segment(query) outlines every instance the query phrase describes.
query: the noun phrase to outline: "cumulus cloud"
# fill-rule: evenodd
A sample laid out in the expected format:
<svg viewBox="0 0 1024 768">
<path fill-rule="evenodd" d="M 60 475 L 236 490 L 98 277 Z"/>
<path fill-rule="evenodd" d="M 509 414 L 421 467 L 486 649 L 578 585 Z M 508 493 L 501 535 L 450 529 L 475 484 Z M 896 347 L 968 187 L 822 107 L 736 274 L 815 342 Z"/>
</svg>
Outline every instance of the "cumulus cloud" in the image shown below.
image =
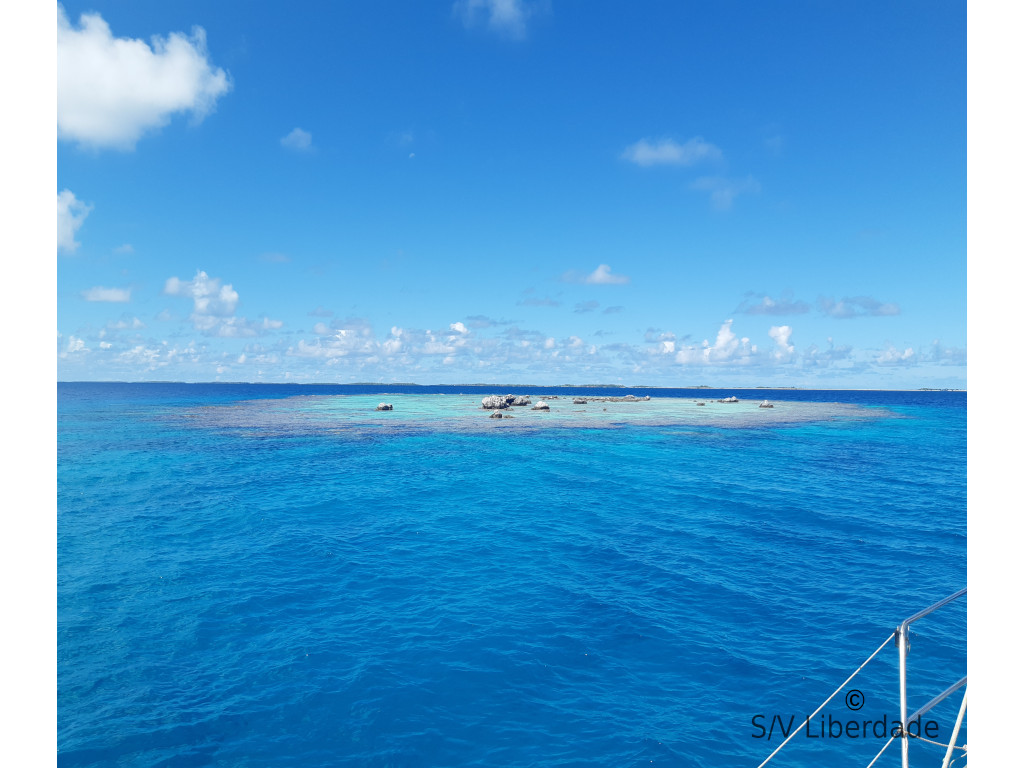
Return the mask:
<svg viewBox="0 0 1024 768">
<path fill-rule="evenodd" d="M 199 270 L 191 281 L 183 281 L 176 277 L 169 278 L 165 284 L 164 293 L 173 296 L 184 296 L 194 299 L 194 312 L 203 315 L 225 317 L 233 315 L 237 306 L 239 295 L 230 284 L 221 285 L 220 278 L 210 278 L 205 271 Z"/>
<path fill-rule="evenodd" d="M 718 176 L 700 177 L 690 185 L 693 190 L 710 192 L 711 205 L 716 210 L 723 211 L 731 209 L 736 198 L 742 194 L 756 194 L 760 192 L 762 186 L 753 177 L 748 175 L 745 179 L 734 179 Z"/>
<path fill-rule="evenodd" d="M 67 343 L 64 349 L 59 356 L 62 358 L 67 358 L 70 356 L 81 353 L 88 353 L 90 350 L 86 346 L 85 341 L 81 338 L 74 335 L 70 335 Z"/>
<path fill-rule="evenodd" d="M 591 273 L 584 278 L 583 282 L 587 284 L 625 284 L 630 282 L 629 276 L 613 274 L 608 264 L 601 264 Z"/>
<path fill-rule="evenodd" d="M 86 301 L 99 302 L 126 303 L 130 301 L 131 295 L 131 289 L 109 288 L 101 287 L 97 286 L 82 292 L 82 296 Z"/>
<path fill-rule="evenodd" d="M 662 165 L 690 166 L 703 161 L 720 160 L 722 156 L 721 149 L 697 136 L 681 144 L 671 139 L 665 139 L 654 141 L 645 138 L 627 147 L 620 157 L 642 167 Z"/>
<path fill-rule="evenodd" d="M 57 194 L 57 252 L 72 253 L 81 245 L 75 239 L 75 235 L 92 209 L 92 207 L 77 199 L 75 195 L 67 188 Z"/>
<path fill-rule="evenodd" d="M 543 6 L 537 3 L 528 3 L 523 0 L 457 0 L 453 6 L 453 12 L 456 17 L 460 18 L 467 29 L 482 26 L 502 36 L 516 40 L 523 40 L 526 35 L 528 19 L 536 14 Z"/>
<path fill-rule="evenodd" d="M 675 361 L 681 364 L 721 364 L 744 365 L 751 363 L 758 351 L 757 346 L 750 343 L 750 339 L 746 337 L 738 338 L 732 329 L 733 319 L 724 322 L 720 328 L 713 345 L 706 339 L 700 348 L 690 345 L 683 347 L 676 352 Z"/>
<path fill-rule="evenodd" d="M 301 152 L 312 151 L 312 134 L 298 127 L 296 127 L 288 134 L 280 139 L 280 143 L 285 148 Z"/>
<path fill-rule="evenodd" d="M 841 319 L 847 319 L 870 316 L 892 316 L 900 314 L 900 307 L 894 303 L 883 303 L 871 297 L 865 296 L 858 296 L 837 301 L 829 297 L 818 297 L 818 309 L 826 316 Z"/>
<path fill-rule="evenodd" d="M 208 55 L 204 29 L 194 26 L 190 36 L 175 31 L 166 37 L 154 36 L 149 44 L 139 39 L 115 38 L 108 25 L 98 13 L 83 13 L 76 28 L 70 23 L 63 8 L 58 4 L 57 33 L 57 126 L 59 138 L 92 147 L 132 150 L 145 132 L 165 126 L 174 114 L 189 113 L 197 123 L 213 110 L 217 99 L 229 91 L 231 86 L 228 73 L 212 65 Z"/>
<path fill-rule="evenodd" d="M 345 358 L 365 362 L 379 362 L 384 359 L 401 358 L 414 349 L 423 355 L 449 355 L 455 353 L 460 345 L 466 343 L 462 337 L 450 336 L 441 339 L 430 331 L 410 331 L 394 325 L 383 341 L 379 341 L 375 338 L 371 324 L 363 318 L 347 318 L 342 321 L 335 321 L 329 329 L 319 322 L 315 330 L 321 337 L 311 342 L 300 340 L 298 344 L 288 349 L 287 356 L 320 359 L 333 366 Z"/>
<path fill-rule="evenodd" d="M 800 314 L 810 311 L 810 305 L 802 301 L 794 301 L 791 296 L 784 295 L 778 299 L 773 299 L 765 294 L 760 301 L 752 302 L 750 296 L 737 308 L 736 312 L 745 314 L 778 316 Z"/>
<path fill-rule="evenodd" d="M 769 335 L 776 343 L 776 347 L 772 352 L 772 356 L 776 361 L 785 362 L 792 360 L 795 355 L 795 347 L 789 342 L 792 335 L 792 328 L 787 325 L 782 326 L 772 326 L 769 330 Z"/>
<path fill-rule="evenodd" d="M 913 347 L 908 347 L 902 350 L 890 344 L 875 358 L 875 362 L 881 365 L 889 366 L 910 365 L 917 362 L 917 356 Z"/>
<path fill-rule="evenodd" d="M 567 282 L 580 283 L 592 285 L 597 285 L 626 284 L 630 282 L 630 278 L 628 276 L 612 273 L 609 265 L 605 264 L 600 264 L 592 273 L 582 273 L 572 270 L 567 272 L 562 275 L 562 281 Z"/>
<path fill-rule="evenodd" d="M 461 334 L 467 334 L 469 331 L 465 325 L 461 321 L 450 324 L 449 329 L 454 332 Z"/>
<path fill-rule="evenodd" d="M 190 298 L 193 300 L 193 311 L 190 317 L 195 329 L 208 336 L 230 337 L 248 337 L 279 328 L 284 324 L 280 321 L 264 318 L 259 322 L 252 322 L 243 317 L 237 317 L 235 313 L 239 299 L 239 295 L 230 284 L 222 284 L 220 278 L 210 278 L 206 272 L 199 270 L 191 281 L 184 281 L 176 277 L 171 277 L 166 281 L 164 291 L 166 295 Z"/>
</svg>

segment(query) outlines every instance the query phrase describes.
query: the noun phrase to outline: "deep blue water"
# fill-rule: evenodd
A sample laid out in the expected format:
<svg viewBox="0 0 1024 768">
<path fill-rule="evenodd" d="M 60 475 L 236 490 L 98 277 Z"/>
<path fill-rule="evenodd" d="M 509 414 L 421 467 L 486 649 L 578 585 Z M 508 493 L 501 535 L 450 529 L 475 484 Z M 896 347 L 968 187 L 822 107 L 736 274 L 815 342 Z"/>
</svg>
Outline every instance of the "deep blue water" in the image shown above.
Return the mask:
<svg viewBox="0 0 1024 768">
<path fill-rule="evenodd" d="M 203 420 L 210 407 L 311 395 L 502 393 L 523 388 L 81 383 L 58 386 L 58 763 L 62 766 L 613 766 L 688 765 L 756 766 L 780 741 L 755 738 L 752 718 L 808 714 L 910 614 L 966 584 L 966 393 L 701 390 L 700 395 L 858 404 L 868 418 L 744 428 L 705 425 L 481 431 L 392 429 L 379 431 L 226 429 Z M 917 624 L 910 657 L 912 709 L 966 673 L 964 600 Z M 852 714 L 840 695 L 822 714 L 845 720 L 898 716 L 896 650 L 890 645 L 855 681 L 867 704 Z M 866 765 L 885 740 L 796 738 L 772 765 Z M 694 390 L 614 389 L 569 393 L 695 397 Z M 945 742 L 960 700 L 956 695 L 934 711 Z M 940 763 L 943 750 L 914 742 L 912 752 Z M 899 765 L 896 744 L 877 765 Z"/>
</svg>

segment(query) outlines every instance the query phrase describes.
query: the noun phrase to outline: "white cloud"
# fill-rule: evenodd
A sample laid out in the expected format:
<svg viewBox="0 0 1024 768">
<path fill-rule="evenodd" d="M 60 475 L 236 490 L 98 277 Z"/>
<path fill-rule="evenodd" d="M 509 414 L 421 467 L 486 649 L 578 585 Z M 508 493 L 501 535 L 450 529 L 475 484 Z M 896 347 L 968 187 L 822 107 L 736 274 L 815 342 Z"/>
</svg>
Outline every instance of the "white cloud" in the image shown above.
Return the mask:
<svg viewBox="0 0 1024 768">
<path fill-rule="evenodd" d="M 746 337 L 738 338 L 732 330 L 733 319 L 724 322 L 720 328 L 714 344 L 710 344 L 708 340 L 704 340 L 701 348 L 692 345 L 680 348 L 676 354 L 675 361 L 681 364 L 732 364 L 745 365 L 751 363 L 758 351 L 757 345 L 750 345 L 750 339 Z"/>
<path fill-rule="evenodd" d="M 75 239 L 75 235 L 93 207 L 78 200 L 70 190 L 65 189 L 57 194 L 57 252 L 73 253 L 80 245 Z"/>
<path fill-rule="evenodd" d="M 915 363 L 917 359 L 915 351 L 912 347 L 908 347 L 901 351 L 895 347 L 890 345 L 876 357 L 876 362 L 881 365 L 907 365 Z"/>
<path fill-rule="evenodd" d="M 283 147 L 302 152 L 312 150 L 312 134 L 296 126 L 288 135 L 281 138 L 280 142 Z"/>
<path fill-rule="evenodd" d="M 492 31 L 512 39 L 520 40 L 526 37 L 526 24 L 528 19 L 540 9 L 537 4 L 529 4 L 521 0 L 457 0 L 453 6 L 453 13 L 460 18 L 468 29 L 483 24 Z"/>
<path fill-rule="evenodd" d="M 58 4 L 57 33 L 57 137 L 89 146 L 131 150 L 145 132 L 166 125 L 175 113 L 190 113 L 197 123 L 213 110 L 217 99 L 231 89 L 228 73 L 212 65 L 208 57 L 204 29 L 194 26 L 190 37 L 175 31 L 166 37 L 154 36 L 151 45 L 140 39 L 114 38 L 106 21 L 97 13 L 82 14 L 77 28 L 70 23 L 63 8 Z"/>
<path fill-rule="evenodd" d="M 162 351 L 158 348 L 147 347 L 144 345 L 136 345 L 135 347 L 121 352 L 118 356 L 121 361 L 140 367 L 145 367 L 145 370 L 154 370 L 157 366 Z"/>
<path fill-rule="evenodd" d="M 403 344 L 402 336 L 404 332 L 402 328 L 393 325 L 389 336 L 381 346 L 383 351 L 387 355 L 392 356 L 397 354 L 402 350 Z"/>
<path fill-rule="evenodd" d="M 787 325 L 782 326 L 772 326 L 769 330 L 769 336 L 776 341 L 776 347 L 772 353 L 773 358 L 780 362 L 785 362 L 791 360 L 795 354 L 795 347 L 789 342 L 792 334 L 792 328 Z"/>
<path fill-rule="evenodd" d="M 469 332 L 467 328 L 461 321 L 454 323 L 450 324 L 449 328 L 453 331 L 460 334 L 465 334 Z"/>
<path fill-rule="evenodd" d="M 223 317 L 234 315 L 239 296 L 230 284 L 221 285 L 220 278 L 210 278 L 206 272 L 199 270 L 191 281 L 183 281 L 176 277 L 168 278 L 163 292 L 168 295 L 191 297 L 194 301 L 194 310 L 196 314 Z"/>
<path fill-rule="evenodd" d="M 195 329 L 208 336 L 216 336 L 228 338 L 255 336 L 279 328 L 284 324 L 280 321 L 264 318 L 259 322 L 252 322 L 243 317 L 234 316 L 240 296 L 230 284 L 221 284 L 220 278 L 210 278 L 206 272 L 199 270 L 191 281 L 183 281 L 176 277 L 171 277 L 166 281 L 164 293 L 168 295 L 192 298 L 193 302 L 193 312 L 190 318 Z"/>
<path fill-rule="evenodd" d="M 610 265 L 601 264 L 590 274 L 584 279 L 584 283 L 589 284 L 625 284 L 629 282 L 629 277 L 624 275 L 618 275 L 611 273 Z"/>
<path fill-rule="evenodd" d="M 570 282 L 594 285 L 626 284 L 630 282 L 629 276 L 612 273 L 609 265 L 601 263 L 592 273 L 584 274 L 574 271 L 570 271 L 563 274 L 562 278 L 563 282 Z M 524 300 L 521 304 L 541 303 Z M 550 304 L 557 306 L 556 302 L 550 302 Z M 577 305 L 578 312 L 581 305 Z M 584 307 L 583 311 L 587 311 Z"/>
<path fill-rule="evenodd" d="M 102 302 L 125 303 L 130 301 L 131 295 L 131 289 L 108 288 L 97 286 L 82 292 L 82 296 L 86 301 L 95 302 Z"/>
<path fill-rule="evenodd" d="M 735 199 L 741 194 L 755 194 L 760 192 L 762 186 L 753 177 L 748 175 L 745 179 L 731 179 L 723 177 L 700 177 L 691 184 L 691 189 L 710 192 L 710 199 L 713 208 L 720 211 L 729 210 L 732 206 Z"/>
<path fill-rule="evenodd" d="M 657 141 L 643 139 L 629 146 L 623 151 L 621 158 L 643 167 L 658 165 L 675 165 L 690 166 L 702 161 L 721 159 L 722 154 L 719 148 L 698 136 L 690 139 L 681 145 L 670 138 Z"/>
</svg>

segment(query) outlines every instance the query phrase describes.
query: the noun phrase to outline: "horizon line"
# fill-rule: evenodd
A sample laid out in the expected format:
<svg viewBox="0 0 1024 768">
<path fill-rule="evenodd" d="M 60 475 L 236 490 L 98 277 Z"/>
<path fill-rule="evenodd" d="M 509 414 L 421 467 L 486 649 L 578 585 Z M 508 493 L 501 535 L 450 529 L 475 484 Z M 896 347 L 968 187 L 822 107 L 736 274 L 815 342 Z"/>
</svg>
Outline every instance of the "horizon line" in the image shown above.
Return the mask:
<svg viewBox="0 0 1024 768">
<path fill-rule="evenodd" d="M 496 383 L 485 382 L 448 384 L 444 383 L 424 384 L 413 382 L 300 382 L 278 381 L 208 381 L 152 380 L 129 381 L 123 380 L 57 380 L 56 384 L 172 384 L 195 385 L 272 385 L 295 386 L 358 386 L 455 387 L 534 388 L 568 388 L 667 389 L 757 390 L 836 391 L 919 392 L 923 391 L 946 392 L 967 392 L 967 388 L 944 387 L 892 388 L 847 387 L 823 387 L 817 388 L 790 385 L 780 386 L 743 386 L 687 385 L 679 386 L 604 384 L 557 384 L 553 385 Z"/>
</svg>

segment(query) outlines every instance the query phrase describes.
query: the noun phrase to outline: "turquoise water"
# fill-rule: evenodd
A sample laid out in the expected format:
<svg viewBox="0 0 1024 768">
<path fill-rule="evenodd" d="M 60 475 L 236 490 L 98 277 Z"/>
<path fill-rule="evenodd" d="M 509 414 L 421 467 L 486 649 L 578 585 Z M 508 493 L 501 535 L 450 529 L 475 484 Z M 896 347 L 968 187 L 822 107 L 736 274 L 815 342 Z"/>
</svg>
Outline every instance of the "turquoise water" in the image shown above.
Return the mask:
<svg viewBox="0 0 1024 768">
<path fill-rule="evenodd" d="M 906 616 L 966 584 L 966 394 L 958 393 L 630 390 L 537 390 L 558 397 L 545 414 L 514 408 L 512 420 L 488 419 L 478 400 L 508 388 L 338 386 L 61 384 L 58 393 L 58 763 L 66 766 L 301 765 L 386 766 L 757 765 L 780 741 L 758 737 L 752 718 L 809 714 Z M 965 674 L 965 606 L 962 601 L 917 624 L 910 659 L 912 708 Z M 856 681 L 867 704 L 852 714 L 840 695 L 823 713 L 847 720 L 898 716 L 896 652 L 890 645 Z M 802 766 L 867 764 L 885 739 L 800 737 L 772 764 Z M 646 402 L 570 404 L 574 394 L 652 396 Z M 960 702 L 956 695 L 934 712 L 945 741 Z M 942 750 L 915 742 L 911 749 L 941 761 Z M 898 765 L 898 750 L 892 747 L 878 765 Z M 393 413 L 372 410 L 380 400 L 395 404 Z M 739 394 L 736 406 L 709 400 Z M 753 407 L 767 397 L 777 408 Z"/>
</svg>

